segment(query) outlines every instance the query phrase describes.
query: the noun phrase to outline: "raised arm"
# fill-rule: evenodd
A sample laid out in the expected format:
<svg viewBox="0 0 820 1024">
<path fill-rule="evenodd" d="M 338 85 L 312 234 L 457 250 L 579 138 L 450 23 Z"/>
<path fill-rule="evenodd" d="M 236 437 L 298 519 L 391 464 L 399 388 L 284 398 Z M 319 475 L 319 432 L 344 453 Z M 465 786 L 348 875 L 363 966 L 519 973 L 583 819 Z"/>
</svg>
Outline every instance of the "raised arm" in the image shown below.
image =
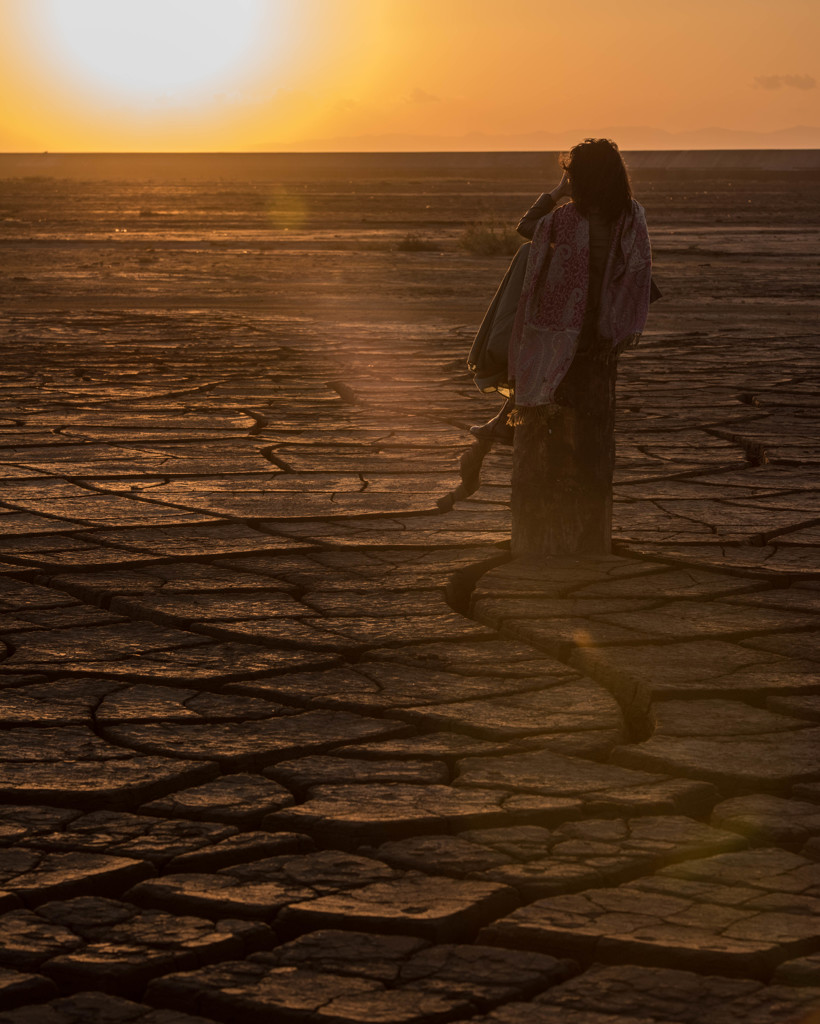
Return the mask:
<svg viewBox="0 0 820 1024">
<path fill-rule="evenodd" d="M 567 174 L 565 171 L 560 182 L 551 192 L 542 194 L 520 220 L 517 226 L 517 232 L 526 238 L 532 240 L 537 223 L 541 218 L 551 213 L 560 198 L 564 196 L 571 196 L 571 185 Z"/>
</svg>

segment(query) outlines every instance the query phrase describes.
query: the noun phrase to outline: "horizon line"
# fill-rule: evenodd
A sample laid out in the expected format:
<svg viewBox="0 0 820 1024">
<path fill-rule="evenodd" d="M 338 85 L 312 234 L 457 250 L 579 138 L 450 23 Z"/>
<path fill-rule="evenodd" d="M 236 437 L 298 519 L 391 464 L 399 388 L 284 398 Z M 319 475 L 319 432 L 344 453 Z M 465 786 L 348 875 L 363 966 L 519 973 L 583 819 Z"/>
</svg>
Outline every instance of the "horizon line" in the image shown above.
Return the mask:
<svg viewBox="0 0 820 1024">
<path fill-rule="evenodd" d="M 253 156 L 380 155 L 500 154 L 531 154 L 564 152 L 564 148 L 508 149 L 397 149 L 393 150 L 367 149 L 360 150 L 346 149 L 313 149 L 297 150 L 293 149 L 249 150 L 52 150 L 0 150 L 0 156 L 28 156 L 32 157 L 49 156 L 225 156 L 230 155 Z M 621 153 L 665 153 L 730 152 L 734 153 L 787 152 L 798 153 L 820 151 L 820 145 L 800 147 L 740 147 L 722 146 L 677 148 L 669 147 L 620 148 Z"/>
</svg>

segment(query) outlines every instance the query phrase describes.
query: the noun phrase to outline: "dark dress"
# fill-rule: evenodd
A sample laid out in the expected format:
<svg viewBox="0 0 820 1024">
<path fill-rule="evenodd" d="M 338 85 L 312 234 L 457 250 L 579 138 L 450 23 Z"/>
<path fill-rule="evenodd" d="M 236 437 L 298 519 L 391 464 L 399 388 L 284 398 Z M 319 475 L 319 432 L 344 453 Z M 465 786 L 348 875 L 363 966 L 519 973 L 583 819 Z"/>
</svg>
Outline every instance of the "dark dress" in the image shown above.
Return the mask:
<svg viewBox="0 0 820 1024">
<path fill-rule="evenodd" d="M 614 467 L 614 408 L 617 351 L 596 330 L 603 278 L 610 247 L 613 223 L 593 212 L 590 216 L 590 261 L 587 305 L 576 353 L 565 377 L 556 391 L 556 407 L 547 423 L 533 410 L 525 410 L 516 430 L 513 478 L 513 551 L 549 554 L 609 553 L 610 547 L 612 478 Z M 531 239 L 539 219 L 554 210 L 555 204 L 549 195 L 542 195 L 519 223 L 518 232 Z"/>
</svg>

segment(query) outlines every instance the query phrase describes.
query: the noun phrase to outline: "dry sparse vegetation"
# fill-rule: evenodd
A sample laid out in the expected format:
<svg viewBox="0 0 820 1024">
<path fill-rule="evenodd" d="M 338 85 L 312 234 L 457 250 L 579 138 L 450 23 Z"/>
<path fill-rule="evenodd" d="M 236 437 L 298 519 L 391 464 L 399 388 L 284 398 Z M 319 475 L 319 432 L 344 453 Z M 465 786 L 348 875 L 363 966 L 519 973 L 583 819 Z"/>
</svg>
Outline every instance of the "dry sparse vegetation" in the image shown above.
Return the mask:
<svg viewBox="0 0 820 1024">
<path fill-rule="evenodd" d="M 408 233 L 401 238 L 396 246 L 398 250 L 404 252 L 438 251 L 441 247 L 431 240 L 417 233 Z"/>
<path fill-rule="evenodd" d="M 459 238 L 459 246 L 474 255 L 482 256 L 513 255 L 522 243 L 521 237 L 514 231 L 508 227 L 499 225 L 493 222 L 470 223 Z"/>
</svg>

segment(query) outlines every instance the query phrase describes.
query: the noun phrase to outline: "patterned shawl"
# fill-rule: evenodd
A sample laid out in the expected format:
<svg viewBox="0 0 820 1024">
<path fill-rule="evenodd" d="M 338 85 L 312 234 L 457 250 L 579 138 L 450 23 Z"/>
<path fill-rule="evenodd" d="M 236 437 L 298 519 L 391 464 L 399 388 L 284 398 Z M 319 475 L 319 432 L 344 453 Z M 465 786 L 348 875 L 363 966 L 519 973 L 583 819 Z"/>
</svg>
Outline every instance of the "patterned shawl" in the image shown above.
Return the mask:
<svg viewBox="0 0 820 1024">
<path fill-rule="evenodd" d="M 509 347 L 509 374 L 515 389 L 515 401 L 517 407 L 554 405 L 556 391 L 574 359 L 586 310 L 590 264 L 589 223 L 570 202 L 538 221 Z M 597 325 L 598 334 L 615 348 L 637 341 L 648 315 L 651 274 L 651 251 L 643 208 L 633 199 L 630 212 L 622 214 L 615 224 L 603 279 Z"/>
</svg>

